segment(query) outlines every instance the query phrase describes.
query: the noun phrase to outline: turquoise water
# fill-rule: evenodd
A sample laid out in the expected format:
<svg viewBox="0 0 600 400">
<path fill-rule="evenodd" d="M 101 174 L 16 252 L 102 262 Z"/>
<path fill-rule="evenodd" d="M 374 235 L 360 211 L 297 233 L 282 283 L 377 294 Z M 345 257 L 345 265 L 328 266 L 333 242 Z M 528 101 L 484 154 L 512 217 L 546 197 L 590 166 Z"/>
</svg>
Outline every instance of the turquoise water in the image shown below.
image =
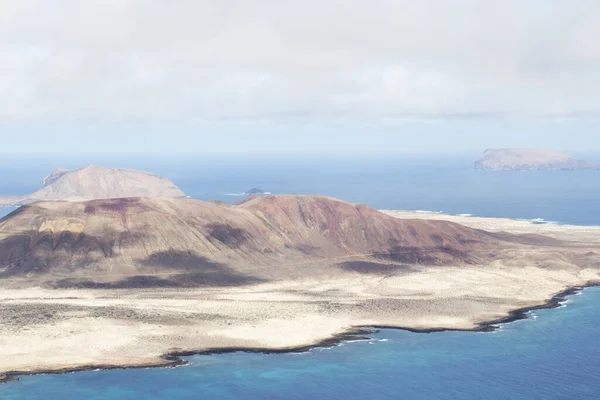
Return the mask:
<svg viewBox="0 0 600 400">
<path fill-rule="evenodd" d="M 108 400 L 145 399 L 151 400 L 178 399 L 373 399 L 449 399 L 594 399 L 600 397 L 600 315 L 600 288 L 588 288 L 581 295 L 571 296 L 566 307 L 532 312 L 532 318 L 502 325 L 500 330 L 489 333 L 461 332 L 415 333 L 398 330 L 384 330 L 372 336 L 372 340 L 346 343 L 328 349 L 314 349 L 305 353 L 271 354 L 236 353 L 188 357 L 189 364 L 178 368 L 93 371 L 61 375 L 24 376 L 21 381 L 0 385 L 0 398 L 4 400 L 70 399 Z"/>
</svg>

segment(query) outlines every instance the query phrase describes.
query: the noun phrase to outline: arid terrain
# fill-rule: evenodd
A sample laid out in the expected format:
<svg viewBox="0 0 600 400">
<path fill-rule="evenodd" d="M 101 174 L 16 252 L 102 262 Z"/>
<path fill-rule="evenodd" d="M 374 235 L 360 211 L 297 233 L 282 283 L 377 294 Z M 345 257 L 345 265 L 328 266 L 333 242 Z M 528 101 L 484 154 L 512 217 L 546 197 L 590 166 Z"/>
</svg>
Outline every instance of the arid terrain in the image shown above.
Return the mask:
<svg viewBox="0 0 600 400">
<path fill-rule="evenodd" d="M 235 205 L 184 199 L 119 199 L 72 203 L 60 202 L 36 203 L 23 207 L 0 221 L 0 373 L 6 377 L 20 372 L 53 371 L 100 367 L 171 365 L 179 360 L 165 355 L 237 348 L 284 350 L 314 345 L 354 331 L 357 327 L 386 326 L 417 330 L 482 329 L 492 322 L 514 317 L 513 311 L 543 305 L 560 291 L 599 281 L 600 228 L 540 225 L 522 221 L 377 210 L 321 196 L 268 196 L 252 198 Z"/>
</svg>

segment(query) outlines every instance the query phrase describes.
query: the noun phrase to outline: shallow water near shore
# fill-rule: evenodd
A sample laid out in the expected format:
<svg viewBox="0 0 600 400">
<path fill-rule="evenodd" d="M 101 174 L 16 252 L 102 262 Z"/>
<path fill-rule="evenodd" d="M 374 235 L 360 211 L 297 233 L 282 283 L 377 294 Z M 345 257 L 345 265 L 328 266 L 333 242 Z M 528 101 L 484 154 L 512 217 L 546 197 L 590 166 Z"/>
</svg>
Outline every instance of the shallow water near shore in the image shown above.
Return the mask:
<svg viewBox="0 0 600 400">
<path fill-rule="evenodd" d="M 551 399 L 594 398 L 600 391 L 600 347 L 598 343 L 600 336 L 600 288 L 594 287 L 568 298 L 566 306 L 553 309 L 532 311 L 529 318 L 502 325 L 499 330 L 492 332 L 454 332 L 420 333 L 389 329 L 382 330 L 367 341 L 345 342 L 331 348 L 318 348 L 302 353 L 261 354 L 241 352 L 187 357 L 188 365 L 176 368 L 136 369 L 80 372 L 70 374 L 25 376 L 19 380 L 0 385 L 0 396 L 3 400 L 72 399 L 108 400 L 143 399 L 446 399 Z"/>
</svg>

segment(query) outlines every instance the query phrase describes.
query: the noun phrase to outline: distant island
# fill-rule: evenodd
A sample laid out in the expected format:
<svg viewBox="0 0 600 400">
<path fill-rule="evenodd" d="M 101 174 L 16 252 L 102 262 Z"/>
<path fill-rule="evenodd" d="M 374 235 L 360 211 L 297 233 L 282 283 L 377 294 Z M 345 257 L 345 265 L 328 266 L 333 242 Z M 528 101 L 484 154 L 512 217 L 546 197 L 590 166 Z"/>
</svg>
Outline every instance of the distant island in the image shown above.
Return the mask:
<svg viewBox="0 0 600 400">
<path fill-rule="evenodd" d="M 530 148 L 508 148 L 506 149 L 487 149 L 475 162 L 474 166 L 476 170 L 496 171 L 521 171 L 544 170 L 600 170 L 600 164 L 596 164 L 576 159 L 566 154 L 550 150 Z"/>
<path fill-rule="evenodd" d="M 5 197 L 0 197 L 0 205 L 12 205 L 17 206 L 39 201 L 78 201 L 113 198 L 136 197 L 167 197 L 174 198 L 185 197 L 184 193 L 170 180 L 148 172 L 129 169 L 110 168 L 94 166 L 88 166 L 74 171 L 59 168 L 47 176 L 42 182 L 44 187 L 29 195 Z"/>
<path fill-rule="evenodd" d="M 258 188 L 253 188 L 249 190 L 244 192 L 227 193 L 224 195 L 229 196 L 244 197 L 259 196 L 268 195 L 272 195 L 272 193 Z"/>
<path fill-rule="evenodd" d="M 272 193 L 270 192 L 268 192 L 261 189 L 255 188 L 253 188 L 244 193 L 244 195 L 268 195 Z"/>
</svg>

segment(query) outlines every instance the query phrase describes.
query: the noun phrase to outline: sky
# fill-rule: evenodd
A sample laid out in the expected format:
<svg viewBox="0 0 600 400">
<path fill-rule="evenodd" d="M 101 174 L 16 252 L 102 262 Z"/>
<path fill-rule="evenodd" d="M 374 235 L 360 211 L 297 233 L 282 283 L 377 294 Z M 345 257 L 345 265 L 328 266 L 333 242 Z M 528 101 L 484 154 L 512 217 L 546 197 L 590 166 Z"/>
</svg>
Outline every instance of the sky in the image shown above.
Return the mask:
<svg viewBox="0 0 600 400">
<path fill-rule="evenodd" d="M 478 152 L 490 147 L 543 147 L 572 152 L 600 152 L 600 3 L 596 0 L 423 0 L 253 0 L 0 0 L 0 154 L 93 154 L 324 153 Z"/>
</svg>

